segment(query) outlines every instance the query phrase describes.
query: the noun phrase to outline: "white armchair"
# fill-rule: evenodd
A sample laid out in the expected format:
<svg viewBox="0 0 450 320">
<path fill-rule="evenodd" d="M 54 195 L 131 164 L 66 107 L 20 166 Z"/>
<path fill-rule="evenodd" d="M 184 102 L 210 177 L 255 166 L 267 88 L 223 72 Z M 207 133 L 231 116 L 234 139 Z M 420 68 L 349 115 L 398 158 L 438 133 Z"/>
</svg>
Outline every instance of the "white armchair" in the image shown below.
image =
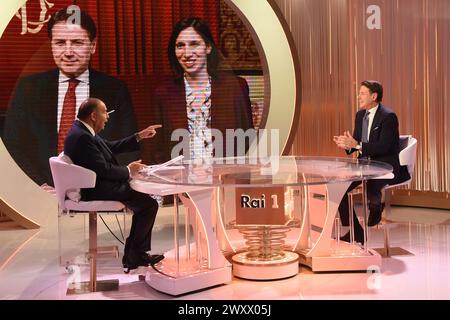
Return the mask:
<svg viewBox="0 0 450 320">
<path fill-rule="evenodd" d="M 89 282 L 83 282 L 75 284 L 75 289 L 68 289 L 66 294 L 76 294 L 88 292 L 105 291 L 118 290 L 118 279 L 110 280 L 97 281 L 97 256 L 98 252 L 97 241 L 97 214 L 101 212 L 103 214 L 127 214 L 129 211 L 122 202 L 116 201 L 80 201 L 80 188 L 94 188 L 96 180 L 96 174 L 91 170 L 73 164 L 70 158 L 62 153 L 57 157 L 51 157 L 49 161 L 57 198 L 58 202 L 58 218 L 59 250 L 61 250 L 60 217 L 64 215 L 89 215 L 89 251 L 88 256 L 90 267 L 90 278 Z M 118 255 L 117 249 L 115 254 Z"/>
<path fill-rule="evenodd" d="M 404 255 L 413 254 L 399 247 L 390 248 L 389 226 L 391 211 L 391 190 L 401 186 L 409 186 L 410 183 L 414 174 L 414 170 L 416 161 L 417 145 L 417 139 L 416 139 L 410 135 L 401 135 L 399 143 L 400 145 L 399 160 L 401 166 L 407 166 L 410 177 L 408 180 L 394 185 L 388 185 L 384 188 L 385 194 L 385 206 L 384 213 L 385 221 L 383 222 L 384 226 L 384 248 L 379 248 L 375 249 L 383 255 L 389 257 L 393 255 Z"/>
<path fill-rule="evenodd" d="M 385 195 L 385 201 L 384 218 L 381 223 L 384 227 L 384 248 L 374 248 L 375 251 L 379 252 L 382 256 L 401 255 L 407 255 L 412 253 L 398 247 L 392 248 L 390 247 L 389 226 L 389 220 L 391 207 L 390 200 L 390 190 L 402 186 L 409 185 L 412 179 L 416 160 L 417 140 L 410 135 L 401 135 L 399 138 L 400 153 L 399 151 L 399 161 L 401 166 L 407 166 L 410 177 L 410 179 L 394 185 L 387 185 L 383 188 Z M 354 196 L 362 193 L 362 188 L 358 187 L 348 193 L 349 203 L 349 213 L 350 229 L 352 229 L 352 219 L 354 204 Z M 390 179 L 394 178 L 394 174 L 390 173 L 376 178 L 374 179 Z M 367 234 L 368 230 L 367 226 L 363 226 L 364 232 L 364 239 L 367 240 Z M 350 241 L 353 241 L 353 235 L 350 236 Z"/>
</svg>

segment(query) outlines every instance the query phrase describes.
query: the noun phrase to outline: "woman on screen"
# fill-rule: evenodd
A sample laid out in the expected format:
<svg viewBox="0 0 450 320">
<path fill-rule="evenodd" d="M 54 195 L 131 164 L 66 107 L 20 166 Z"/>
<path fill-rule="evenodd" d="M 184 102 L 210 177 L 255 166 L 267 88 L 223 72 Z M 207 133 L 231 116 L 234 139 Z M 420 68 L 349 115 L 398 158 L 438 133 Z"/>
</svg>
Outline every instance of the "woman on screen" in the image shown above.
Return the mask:
<svg viewBox="0 0 450 320">
<path fill-rule="evenodd" d="M 185 129 L 186 134 L 189 141 L 189 152 L 183 151 L 184 156 L 191 159 L 206 158 L 213 156 L 243 155 L 247 148 L 237 148 L 235 142 L 231 150 L 231 145 L 226 143 L 227 129 L 241 129 L 246 130 L 253 127 L 249 89 L 246 80 L 236 76 L 230 71 L 219 70 L 220 56 L 209 27 L 206 22 L 194 17 L 189 17 L 178 22 L 174 27 L 168 44 L 168 58 L 174 73 L 174 77 L 163 81 L 159 84 L 154 94 L 154 106 L 158 123 L 162 123 L 162 134 L 154 155 L 156 162 L 162 162 L 170 158 L 172 149 L 179 141 L 171 142 L 171 134 L 177 129 Z"/>
</svg>

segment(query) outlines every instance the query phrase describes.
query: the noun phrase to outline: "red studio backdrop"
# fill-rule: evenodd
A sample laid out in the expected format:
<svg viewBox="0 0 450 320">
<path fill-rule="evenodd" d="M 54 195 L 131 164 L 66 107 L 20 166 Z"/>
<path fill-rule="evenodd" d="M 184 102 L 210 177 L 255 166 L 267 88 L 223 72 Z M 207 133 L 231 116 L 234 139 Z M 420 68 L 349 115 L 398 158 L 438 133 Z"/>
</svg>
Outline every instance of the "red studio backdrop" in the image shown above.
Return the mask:
<svg viewBox="0 0 450 320">
<path fill-rule="evenodd" d="M 188 16 L 197 16 L 209 21 L 216 42 L 218 41 L 219 25 L 219 0 L 77 0 L 28 0 L 12 19 L 0 39 L 0 114 L 6 112 L 10 96 L 19 77 L 34 73 L 45 71 L 54 67 L 47 31 L 47 22 L 50 16 L 60 9 L 73 3 L 89 13 L 97 24 L 98 32 L 97 51 L 90 62 L 93 68 L 121 78 L 127 83 L 134 105 L 139 127 L 144 128 L 151 120 L 151 114 L 148 103 L 149 94 L 160 76 L 171 72 L 167 57 L 166 50 L 169 36 L 173 26 L 178 20 Z"/>
</svg>

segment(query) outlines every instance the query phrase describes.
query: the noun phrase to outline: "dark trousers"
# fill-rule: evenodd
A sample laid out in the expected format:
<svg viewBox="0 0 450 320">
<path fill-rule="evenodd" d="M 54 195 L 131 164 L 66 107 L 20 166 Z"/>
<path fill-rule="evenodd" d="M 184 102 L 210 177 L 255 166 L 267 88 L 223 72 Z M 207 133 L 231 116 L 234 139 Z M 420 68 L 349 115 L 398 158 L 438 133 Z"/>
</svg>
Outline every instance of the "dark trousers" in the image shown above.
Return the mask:
<svg viewBox="0 0 450 320">
<path fill-rule="evenodd" d="M 82 199 L 87 201 L 92 200 L 113 200 L 123 202 L 133 213 L 132 222 L 130 232 L 125 245 L 125 256 L 130 250 L 132 253 L 141 254 L 151 249 L 151 233 L 155 221 L 158 208 L 157 202 L 147 194 L 141 193 L 134 190 L 130 187 L 129 183 L 117 182 L 111 182 L 105 183 L 103 180 L 103 183 L 98 183 L 94 189 L 82 189 Z"/>
<path fill-rule="evenodd" d="M 130 232 L 125 245 L 125 256 L 131 252 L 138 254 L 151 250 L 151 235 L 153 226 L 155 221 L 158 208 L 157 202 L 147 194 L 141 193 L 130 189 L 130 198 L 122 202 L 133 211 L 132 222 Z"/>
<path fill-rule="evenodd" d="M 391 180 L 375 179 L 367 181 L 367 196 L 369 212 L 373 212 L 381 209 L 381 201 L 382 195 L 381 191 Z M 347 193 L 354 189 L 361 184 L 361 181 L 355 181 L 350 185 L 340 203 L 338 211 L 339 211 L 341 222 L 343 226 L 349 226 L 349 212 L 348 197 Z M 354 228 L 356 233 L 362 232 L 362 228 L 358 221 L 355 211 L 353 211 L 353 216 Z"/>
</svg>

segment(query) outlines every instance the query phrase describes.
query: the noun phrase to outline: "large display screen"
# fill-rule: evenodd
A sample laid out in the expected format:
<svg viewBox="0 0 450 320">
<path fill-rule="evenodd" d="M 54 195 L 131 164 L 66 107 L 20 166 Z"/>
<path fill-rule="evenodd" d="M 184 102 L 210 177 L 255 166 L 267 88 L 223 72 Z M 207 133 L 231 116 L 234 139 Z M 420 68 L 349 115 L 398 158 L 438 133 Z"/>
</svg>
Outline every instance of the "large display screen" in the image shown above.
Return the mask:
<svg viewBox="0 0 450 320">
<path fill-rule="evenodd" d="M 258 52 L 254 38 L 236 13 L 224 1 L 212 0 L 173 1 L 159 0 L 123 1 L 109 1 L 29 0 L 23 5 L 10 22 L 0 41 L 0 130 L 4 144 L 13 158 L 26 174 L 38 184 L 52 184 L 48 158 L 59 153 L 58 140 L 66 94 L 69 90 L 59 74 L 88 62 L 88 78 L 75 89 L 78 107 L 86 96 L 101 98 L 110 110 L 114 110 L 104 130 L 98 134 L 108 139 L 119 139 L 155 123 L 163 122 L 163 129 L 158 132 L 159 139 L 142 142 L 140 154 L 131 154 L 118 159 L 124 163 L 140 158 L 146 163 L 161 162 L 171 155 L 167 153 L 171 132 L 178 128 L 189 128 L 188 100 L 183 77 L 176 73 L 169 59 L 171 36 L 177 23 L 189 17 L 196 17 L 208 25 L 220 59 L 216 72 L 210 72 L 211 104 L 210 127 L 221 130 L 241 128 L 244 116 L 237 111 L 249 99 L 249 117 L 251 127 L 258 128 L 264 121 L 264 80 L 263 61 Z M 96 36 L 80 46 L 96 43 L 94 48 L 89 46 L 86 52 L 80 52 L 80 48 L 63 48 L 74 51 L 59 57 L 57 46 L 67 45 L 56 43 L 57 27 L 49 36 L 48 27 L 49 20 L 56 12 L 74 3 L 95 22 Z M 199 62 L 200 58 L 195 54 L 185 62 L 188 69 Z M 181 84 L 182 91 L 177 90 L 176 83 Z M 182 31 L 175 40 L 182 36 Z M 181 49 L 175 46 L 174 51 Z"/>
</svg>

